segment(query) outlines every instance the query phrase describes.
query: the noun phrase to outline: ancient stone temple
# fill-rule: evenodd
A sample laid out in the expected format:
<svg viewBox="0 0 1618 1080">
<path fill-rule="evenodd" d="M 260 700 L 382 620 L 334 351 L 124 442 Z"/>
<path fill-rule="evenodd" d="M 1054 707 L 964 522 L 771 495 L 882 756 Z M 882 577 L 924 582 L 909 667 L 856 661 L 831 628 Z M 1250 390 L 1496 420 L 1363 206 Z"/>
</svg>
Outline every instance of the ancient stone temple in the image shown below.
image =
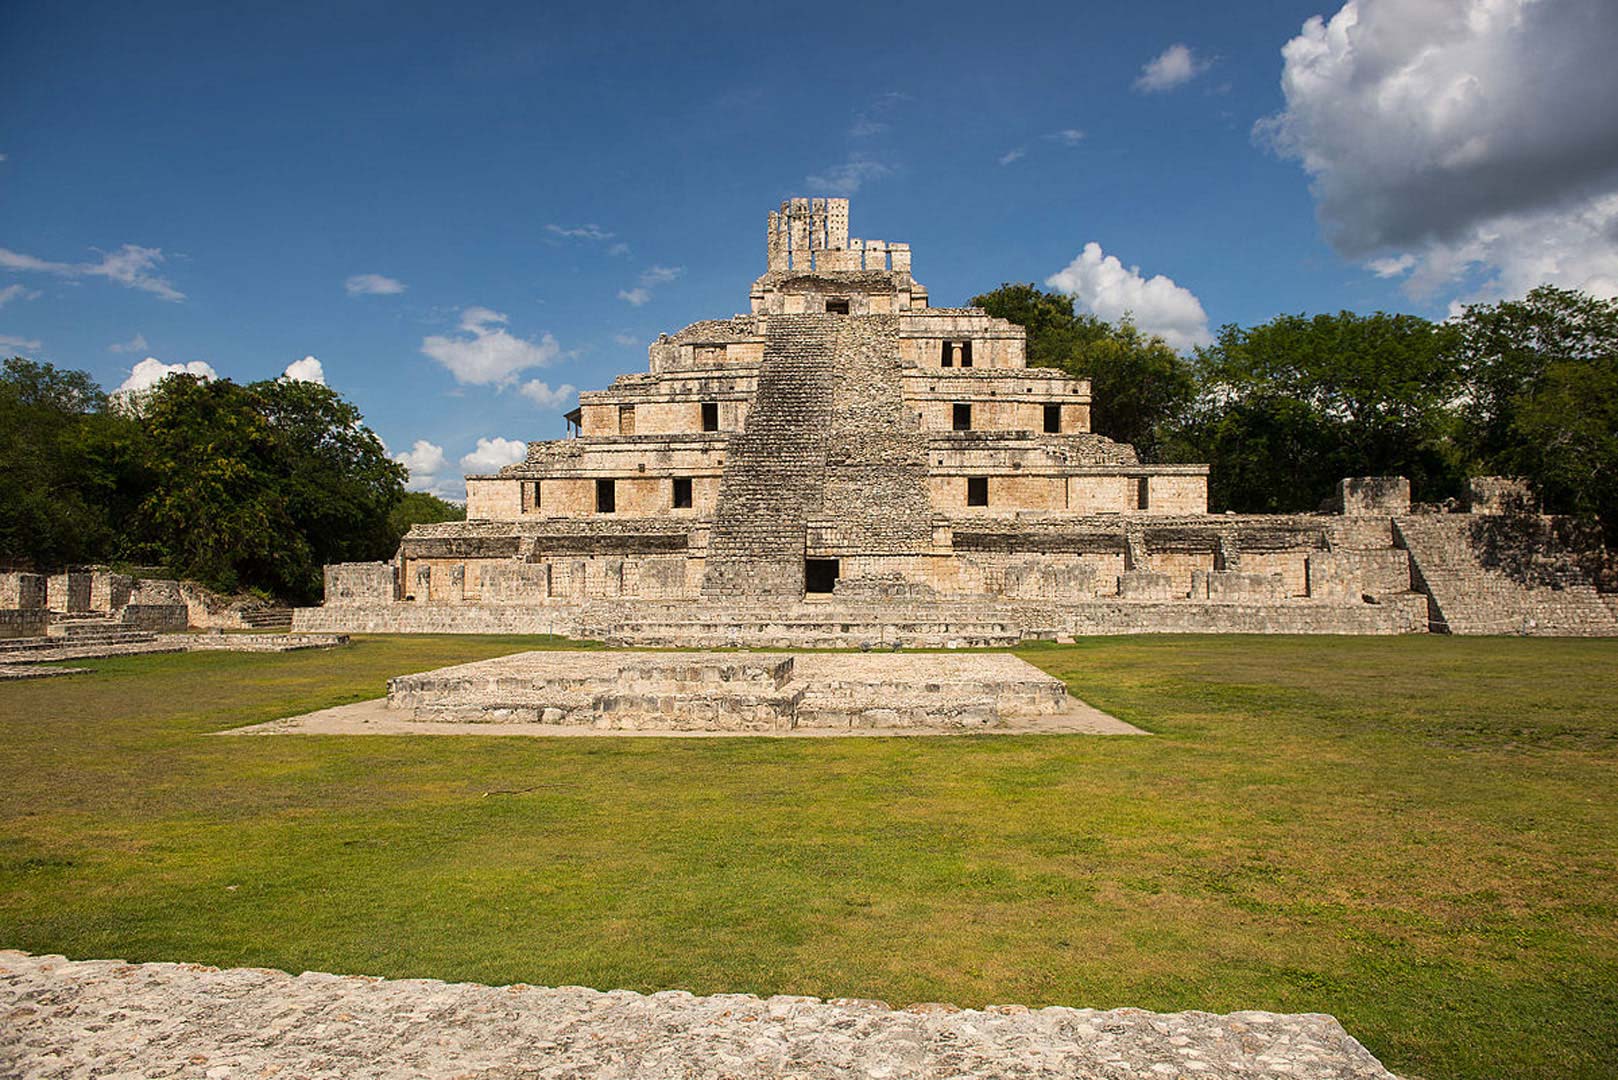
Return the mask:
<svg viewBox="0 0 1618 1080">
<path fill-rule="evenodd" d="M 1413 592 L 1409 552 L 1397 544 L 1395 518 L 1409 512 L 1408 484 L 1350 484 L 1341 514 L 1240 517 L 1207 513 L 1207 465 L 1143 464 L 1132 449 L 1090 431 L 1090 382 L 1026 363 L 1024 329 L 974 308 L 936 308 L 913 275 L 909 244 L 850 238 L 847 199 L 797 198 L 768 213 L 765 273 L 752 283 L 748 313 L 695 323 L 650 344 L 648 370 L 619 376 L 606 390 L 582 393 L 564 440 L 528 443 L 527 460 L 493 474 L 466 477 L 468 521 L 415 527 L 391 563 L 328 567 L 325 606 L 296 613 L 299 628 L 355 630 L 550 631 L 652 643 L 712 644 L 983 643 L 1071 633 L 1164 630 L 1388 633 L 1427 629 L 1430 598 Z"/>
</svg>

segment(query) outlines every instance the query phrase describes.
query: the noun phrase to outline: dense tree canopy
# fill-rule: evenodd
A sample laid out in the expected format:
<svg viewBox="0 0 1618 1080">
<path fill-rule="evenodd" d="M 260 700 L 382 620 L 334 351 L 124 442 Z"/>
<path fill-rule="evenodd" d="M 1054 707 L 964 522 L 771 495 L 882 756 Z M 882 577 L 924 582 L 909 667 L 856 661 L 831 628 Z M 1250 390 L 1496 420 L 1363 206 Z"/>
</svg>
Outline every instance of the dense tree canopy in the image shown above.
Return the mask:
<svg viewBox="0 0 1618 1080">
<path fill-rule="evenodd" d="M 449 502 L 430 493 L 412 491 L 405 493 L 389 515 L 389 529 L 396 542 L 414 525 L 450 521 L 465 520 L 465 506 Z"/>
<path fill-rule="evenodd" d="M 136 398 L 113 403 L 86 375 L 14 358 L 6 363 L 0 384 L 0 557 L 48 568 L 72 563 L 131 560 L 154 564 L 226 591 L 247 587 L 295 601 L 318 598 L 323 563 L 387 557 L 398 539 L 390 518 L 402 498 L 403 469 L 389 458 L 354 406 L 319 384 L 281 380 L 247 384 L 172 375 Z"/>
<path fill-rule="evenodd" d="M 1033 284 L 1004 284 L 996 290 L 973 298 L 971 304 L 1026 328 L 1028 361 L 1035 366 L 1060 368 L 1074 376 L 1092 381 L 1092 430 L 1118 441 L 1133 444 L 1146 460 L 1157 460 L 1163 455 L 1168 428 L 1187 408 L 1195 391 L 1191 369 L 1160 337 L 1146 334 L 1126 319 L 1115 325 L 1086 313 L 1076 313 L 1070 296 L 1041 290 Z"/>
<path fill-rule="evenodd" d="M 1466 455 L 1483 471 L 1527 477 L 1548 509 L 1598 515 L 1613 540 L 1618 542 L 1618 300 L 1600 300 L 1577 292 L 1542 286 L 1520 300 L 1470 306 L 1458 321 L 1457 353 L 1463 388 L 1461 440 Z"/>
<path fill-rule="evenodd" d="M 1212 465 L 1211 496 L 1215 506 L 1242 511 L 1312 510 L 1331 494 L 1340 478 L 1353 475 L 1400 475 L 1408 477 L 1418 498 L 1433 500 L 1457 494 L 1464 473 L 1454 438 L 1456 419 L 1452 406 L 1460 384 L 1452 329 L 1414 316 L 1378 313 L 1366 316 L 1344 311 L 1334 315 L 1284 315 L 1257 327 L 1224 326 L 1214 344 L 1196 352 L 1197 400 L 1178 423 L 1177 440 L 1184 456 L 1201 456 Z"/>
</svg>

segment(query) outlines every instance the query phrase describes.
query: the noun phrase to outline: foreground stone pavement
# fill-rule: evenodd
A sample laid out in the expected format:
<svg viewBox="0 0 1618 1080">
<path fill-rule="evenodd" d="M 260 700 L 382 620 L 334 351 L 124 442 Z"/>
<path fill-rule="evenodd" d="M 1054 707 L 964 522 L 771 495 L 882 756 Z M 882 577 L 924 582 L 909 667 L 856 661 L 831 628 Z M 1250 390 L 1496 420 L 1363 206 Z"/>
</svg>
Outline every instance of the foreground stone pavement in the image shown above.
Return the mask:
<svg viewBox="0 0 1618 1080">
<path fill-rule="evenodd" d="M 881 1077 L 1243 1078 L 1286 1077 L 1292 1080 L 1394 1080 L 1391 1074 L 1329 1015 L 1252 1012 L 1155 1014 L 1142 1011 L 994 1006 L 981 1011 L 926 1004 L 895 1011 L 878 1002 L 736 995 L 697 996 L 675 991 L 646 996 L 626 991 L 442 983 L 187 965 L 83 961 L 0 950 L 0 1078 L 105 1076 L 182 1077 L 664 1078 Z"/>
</svg>

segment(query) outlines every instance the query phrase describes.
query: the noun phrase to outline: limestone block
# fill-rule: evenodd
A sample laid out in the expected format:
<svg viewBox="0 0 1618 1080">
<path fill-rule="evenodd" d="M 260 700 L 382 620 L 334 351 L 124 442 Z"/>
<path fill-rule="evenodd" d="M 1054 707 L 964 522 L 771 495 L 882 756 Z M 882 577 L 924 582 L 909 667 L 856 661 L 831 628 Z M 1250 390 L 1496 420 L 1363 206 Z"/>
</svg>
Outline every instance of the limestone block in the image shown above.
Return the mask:
<svg viewBox="0 0 1618 1080">
<path fill-rule="evenodd" d="M 0 609 L 24 611 L 35 611 L 45 609 L 47 605 L 48 590 L 46 576 L 30 573 L 0 573 Z"/>
<path fill-rule="evenodd" d="M 395 570 L 392 564 L 383 562 L 329 564 L 324 569 L 324 603 L 329 604 L 355 604 L 392 601 L 395 597 Z"/>
<path fill-rule="evenodd" d="M 1203 589 L 1209 601 L 1224 601 L 1259 602 L 1285 600 L 1289 595 L 1284 578 L 1278 574 L 1259 574 L 1230 571 L 1199 571 L 1193 575 L 1192 596 L 1199 599 Z"/>
<path fill-rule="evenodd" d="M 1307 591 L 1310 598 L 1359 600 L 1363 595 L 1381 596 L 1407 591 L 1411 587 L 1409 557 L 1405 550 L 1389 548 L 1381 551 L 1349 551 L 1311 552 L 1307 558 Z"/>
<path fill-rule="evenodd" d="M 1175 589 L 1173 577 L 1166 573 L 1138 570 L 1129 570 L 1119 575 L 1118 586 L 1118 597 L 1130 599 L 1172 599 L 1183 597 L 1185 594 Z"/>
<path fill-rule="evenodd" d="M 117 610 L 128 604 L 135 586 L 135 579 L 126 575 L 113 573 L 105 569 L 97 569 L 91 572 L 91 589 L 90 606 L 91 610 L 109 612 Z"/>
<path fill-rule="evenodd" d="M 171 579 L 140 579 L 135 584 L 130 596 L 130 604 L 167 606 L 176 605 L 185 606 L 185 600 L 178 581 Z"/>
<path fill-rule="evenodd" d="M 1393 516 L 1410 513 L 1410 483 L 1405 477 L 1350 477 L 1339 481 L 1337 501 L 1343 515 L 1369 514 Z"/>
<path fill-rule="evenodd" d="M 1493 476 L 1477 476 L 1469 478 L 1467 503 L 1469 512 L 1475 514 L 1496 515 L 1510 513 L 1530 513 L 1535 511 L 1537 503 L 1526 480 L 1515 477 Z"/>
<path fill-rule="evenodd" d="M 1026 560 L 1006 566 L 1002 593 L 1009 597 L 1039 600 L 1083 600 L 1095 595 L 1095 569 L 1086 563 L 1053 564 L 1043 561 Z"/>
<path fill-rule="evenodd" d="M 74 571 L 55 574 L 50 576 L 47 583 L 47 603 L 51 610 L 61 612 L 78 612 L 90 610 L 91 578 L 90 573 Z"/>
</svg>

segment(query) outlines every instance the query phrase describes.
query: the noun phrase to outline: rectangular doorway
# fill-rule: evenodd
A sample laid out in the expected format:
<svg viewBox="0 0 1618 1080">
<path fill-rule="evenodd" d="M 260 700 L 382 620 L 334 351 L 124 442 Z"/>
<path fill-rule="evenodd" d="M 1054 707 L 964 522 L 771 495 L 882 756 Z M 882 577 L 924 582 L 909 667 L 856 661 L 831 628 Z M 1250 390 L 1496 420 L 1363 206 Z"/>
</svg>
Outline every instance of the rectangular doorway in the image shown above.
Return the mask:
<svg viewBox="0 0 1618 1080">
<path fill-rule="evenodd" d="M 806 558 L 805 563 L 805 594 L 831 594 L 834 590 L 840 571 L 839 560 L 834 558 Z"/>
</svg>

